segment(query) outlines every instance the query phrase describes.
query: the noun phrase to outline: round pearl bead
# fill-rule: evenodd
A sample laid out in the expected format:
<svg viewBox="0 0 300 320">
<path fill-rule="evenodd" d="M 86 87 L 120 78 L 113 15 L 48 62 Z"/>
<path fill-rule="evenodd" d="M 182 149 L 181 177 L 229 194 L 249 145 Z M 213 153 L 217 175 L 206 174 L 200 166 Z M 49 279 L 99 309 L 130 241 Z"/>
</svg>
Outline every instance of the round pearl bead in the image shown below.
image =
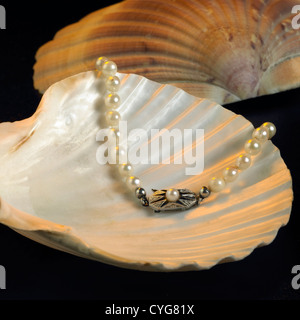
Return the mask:
<svg viewBox="0 0 300 320">
<path fill-rule="evenodd" d="M 107 77 L 114 76 L 117 72 L 117 65 L 112 61 L 107 61 L 103 63 L 102 72 L 105 77 Z"/>
<path fill-rule="evenodd" d="M 123 147 L 119 146 L 117 146 L 115 150 L 116 154 L 116 159 L 118 164 L 123 163 L 128 159 L 126 159 L 127 155 L 127 152 Z"/>
<path fill-rule="evenodd" d="M 131 176 L 127 178 L 126 182 L 127 184 L 130 189 L 135 191 L 136 189 L 140 187 L 141 183 L 140 179 L 134 176 Z"/>
<path fill-rule="evenodd" d="M 170 202 L 175 202 L 179 200 L 180 196 L 180 192 L 176 189 L 169 189 L 168 191 L 167 189 L 166 195 L 166 199 Z"/>
<path fill-rule="evenodd" d="M 122 176 L 126 177 L 127 176 L 131 176 L 133 171 L 133 168 L 131 164 L 125 163 L 126 164 L 121 164 L 119 167 L 119 172 Z"/>
<path fill-rule="evenodd" d="M 108 109 L 117 109 L 120 105 L 121 100 L 118 94 L 114 93 L 110 94 L 108 94 L 105 99 L 105 104 Z"/>
<path fill-rule="evenodd" d="M 114 128 L 110 128 L 109 131 L 109 137 L 119 139 L 121 135 L 120 131 L 118 130 L 120 129 Z"/>
<path fill-rule="evenodd" d="M 96 62 L 96 70 L 98 71 L 102 71 L 103 65 L 104 63 L 108 61 L 109 60 L 105 57 L 99 57 Z"/>
<path fill-rule="evenodd" d="M 108 78 L 106 82 L 106 86 L 107 90 L 113 92 L 117 92 L 120 88 L 120 79 L 116 76 L 112 76 Z"/>
<path fill-rule="evenodd" d="M 246 152 L 252 155 L 257 155 L 261 150 L 261 145 L 259 141 L 255 139 L 251 139 L 247 141 L 244 147 Z"/>
<path fill-rule="evenodd" d="M 252 136 L 253 138 L 258 140 L 259 142 L 263 143 L 269 139 L 269 130 L 265 127 L 260 127 L 256 129 L 253 132 Z"/>
<path fill-rule="evenodd" d="M 125 149 L 119 146 L 117 146 L 117 147 L 109 149 L 108 158 L 109 164 L 117 164 L 124 163 L 127 159 L 126 160 L 127 154 L 127 153 Z"/>
<path fill-rule="evenodd" d="M 245 154 L 241 154 L 236 160 L 236 165 L 239 170 L 244 170 L 249 168 L 251 164 L 251 157 Z"/>
<path fill-rule="evenodd" d="M 121 119 L 121 117 L 119 113 L 120 112 L 114 111 L 110 111 L 106 112 L 106 119 L 108 126 L 118 126 Z"/>
<path fill-rule="evenodd" d="M 266 122 L 260 127 L 266 128 L 267 128 L 267 129 L 269 132 L 269 139 L 271 139 L 276 133 L 276 128 L 274 124 L 270 122 Z"/>
<path fill-rule="evenodd" d="M 226 184 L 223 178 L 221 178 L 215 177 L 211 179 L 209 183 L 209 187 L 212 192 L 219 192 L 223 190 L 225 188 Z"/>
<path fill-rule="evenodd" d="M 237 168 L 235 167 L 228 167 L 224 170 L 223 174 L 224 180 L 227 182 L 232 182 L 236 180 L 239 174 L 239 172 Z"/>
</svg>

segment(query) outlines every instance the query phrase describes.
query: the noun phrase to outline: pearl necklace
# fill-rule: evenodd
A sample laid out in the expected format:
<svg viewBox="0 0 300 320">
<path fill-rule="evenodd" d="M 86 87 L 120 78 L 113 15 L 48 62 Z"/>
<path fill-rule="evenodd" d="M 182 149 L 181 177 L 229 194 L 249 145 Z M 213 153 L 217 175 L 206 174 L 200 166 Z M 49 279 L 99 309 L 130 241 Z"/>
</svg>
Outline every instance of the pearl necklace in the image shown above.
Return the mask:
<svg viewBox="0 0 300 320">
<path fill-rule="evenodd" d="M 118 145 L 114 151 L 116 156 L 118 169 L 121 176 L 127 185 L 134 193 L 144 207 L 151 207 L 155 212 L 179 210 L 186 210 L 200 203 L 212 193 L 216 193 L 221 191 L 225 188 L 226 184 L 236 180 L 240 172 L 249 168 L 252 161 L 251 157 L 256 155 L 261 151 L 263 143 L 274 136 L 276 132 L 276 128 L 274 124 L 270 122 L 266 122 L 253 131 L 252 138 L 247 141 L 244 146 L 244 153 L 240 154 L 237 158 L 234 165 L 225 168 L 221 177 L 214 177 L 208 182 L 208 187 L 204 186 L 199 190 L 199 195 L 187 189 L 175 189 L 175 188 L 159 190 L 151 189 L 154 193 L 148 198 L 145 189 L 141 187 L 141 182 L 139 178 L 133 175 L 133 166 L 129 163 L 119 163 L 118 159 L 127 151 L 124 151 L 119 144 L 120 138 L 119 123 L 121 119 L 121 115 L 116 109 L 120 106 L 121 100 L 117 93 L 120 87 L 120 79 L 116 76 L 117 70 L 117 66 L 113 61 L 109 61 L 106 57 L 99 57 L 96 62 L 96 70 L 104 80 L 107 92 L 105 99 L 105 105 L 107 109 L 105 116 L 107 125 L 116 138 Z"/>
</svg>

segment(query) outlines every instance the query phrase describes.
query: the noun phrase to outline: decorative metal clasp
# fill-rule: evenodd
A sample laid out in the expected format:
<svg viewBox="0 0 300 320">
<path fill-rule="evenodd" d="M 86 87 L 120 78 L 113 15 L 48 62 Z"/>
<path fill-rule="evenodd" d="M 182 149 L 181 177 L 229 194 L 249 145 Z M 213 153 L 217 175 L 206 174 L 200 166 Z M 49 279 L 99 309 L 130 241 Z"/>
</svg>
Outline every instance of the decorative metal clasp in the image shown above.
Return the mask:
<svg viewBox="0 0 300 320">
<path fill-rule="evenodd" d="M 194 206 L 198 204 L 199 198 L 195 193 L 187 189 L 173 189 L 165 190 L 167 189 L 159 190 L 151 189 L 154 193 L 150 196 L 148 200 L 149 202 L 149 206 L 156 212 L 164 211 L 185 210 L 189 209 Z M 177 199 L 168 199 L 168 194 L 166 194 L 172 190 L 176 192 L 178 190 L 178 195 Z"/>
</svg>

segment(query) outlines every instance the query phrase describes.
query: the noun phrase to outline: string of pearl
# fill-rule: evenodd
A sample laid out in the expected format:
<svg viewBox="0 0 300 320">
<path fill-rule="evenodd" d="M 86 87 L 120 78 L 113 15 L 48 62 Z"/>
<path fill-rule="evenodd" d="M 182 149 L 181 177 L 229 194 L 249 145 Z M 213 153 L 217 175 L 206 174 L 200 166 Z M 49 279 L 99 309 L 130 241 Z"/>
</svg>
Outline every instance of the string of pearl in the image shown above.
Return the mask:
<svg viewBox="0 0 300 320">
<path fill-rule="evenodd" d="M 149 206 L 147 195 L 145 189 L 141 187 L 141 180 L 137 177 L 133 175 L 133 166 L 129 163 L 118 163 L 118 159 L 126 152 L 119 144 L 120 138 L 119 123 L 121 120 L 121 115 L 117 110 L 121 103 L 121 99 L 117 92 L 120 90 L 120 80 L 116 75 L 118 69 L 116 64 L 105 57 L 99 57 L 96 62 L 96 69 L 104 79 L 107 92 L 105 99 L 105 105 L 107 109 L 105 115 L 106 122 L 112 133 L 116 136 L 118 145 L 115 150 L 115 154 L 117 161 L 119 172 L 130 189 L 134 192 L 136 196 L 141 202 L 143 206 Z M 244 152 L 239 155 L 233 165 L 225 168 L 221 176 L 217 176 L 210 179 L 207 187 L 203 186 L 199 192 L 199 204 L 212 193 L 220 192 L 226 187 L 227 183 L 235 181 L 238 177 L 240 172 L 250 168 L 252 161 L 252 157 L 259 154 L 264 143 L 272 138 L 276 132 L 276 128 L 274 124 L 270 122 L 266 122 L 254 130 L 251 139 L 247 140 L 244 146 Z M 169 202 L 176 202 L 180 197 L 180 192 L 176 189 L 172 188 L 167 190 L 166 197 Z"/>
</svg>

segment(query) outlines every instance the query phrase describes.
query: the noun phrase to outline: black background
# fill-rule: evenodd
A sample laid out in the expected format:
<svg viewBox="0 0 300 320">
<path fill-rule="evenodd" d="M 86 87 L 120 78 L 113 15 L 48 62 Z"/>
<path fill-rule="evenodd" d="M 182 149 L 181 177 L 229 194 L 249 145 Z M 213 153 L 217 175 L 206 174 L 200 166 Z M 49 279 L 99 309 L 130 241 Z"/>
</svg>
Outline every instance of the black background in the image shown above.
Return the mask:
<svg viewBox="0 0 300 320">
<path fill-rule="evenodd" d="M 62 300 L 71 299 L 86 300 L 153 299 L 234 300 L 238 299 L 249 300 L 300 300 L 300 290 L 294 290 L 291 285 L 292 275 L 291 270 L 293 266 L 300 263 L 299 181 L 299 144 L 300 122 L 299 118 L 300 88 L 283 93 L 257 98 L 225 106 L 229 109 L 244 116 L 257 126 L 266 121 L 274 122 L 278 130 L 273 142 L 279 149 L 293 177 L 294 199 L 291 217 L 287 226 L 281 228 L 275 240 L 269 245 L 255 250 L 252 254 L 241 261 L 218 265 L 209 270 L 197 272 L 173 273 L 153 273 L 127 270 L 84 259 L 45 247 L 18 234 L 5 226 L 0 225 L 0 265 L 5 266 L 7 274 L 7 290 L 0 290 L 0 300 L 40 300 L 57 299 Z M 85 1 L 81 3 L 72 1 L 42 1 L 38 2 L 28 1 L 0 1 L 0 4 L 5 6 L 7 14 L 7 29 L 0 32 L 0 121 L 14 121 L 23 119 L 32 115 L 39 103 L 41 96 L 34 90 L 32 77 L 36 51 L 41 45 L 50 40 L 59 29 L 78 20 L 87 14 L 117 1 Z"/>
</svg>

